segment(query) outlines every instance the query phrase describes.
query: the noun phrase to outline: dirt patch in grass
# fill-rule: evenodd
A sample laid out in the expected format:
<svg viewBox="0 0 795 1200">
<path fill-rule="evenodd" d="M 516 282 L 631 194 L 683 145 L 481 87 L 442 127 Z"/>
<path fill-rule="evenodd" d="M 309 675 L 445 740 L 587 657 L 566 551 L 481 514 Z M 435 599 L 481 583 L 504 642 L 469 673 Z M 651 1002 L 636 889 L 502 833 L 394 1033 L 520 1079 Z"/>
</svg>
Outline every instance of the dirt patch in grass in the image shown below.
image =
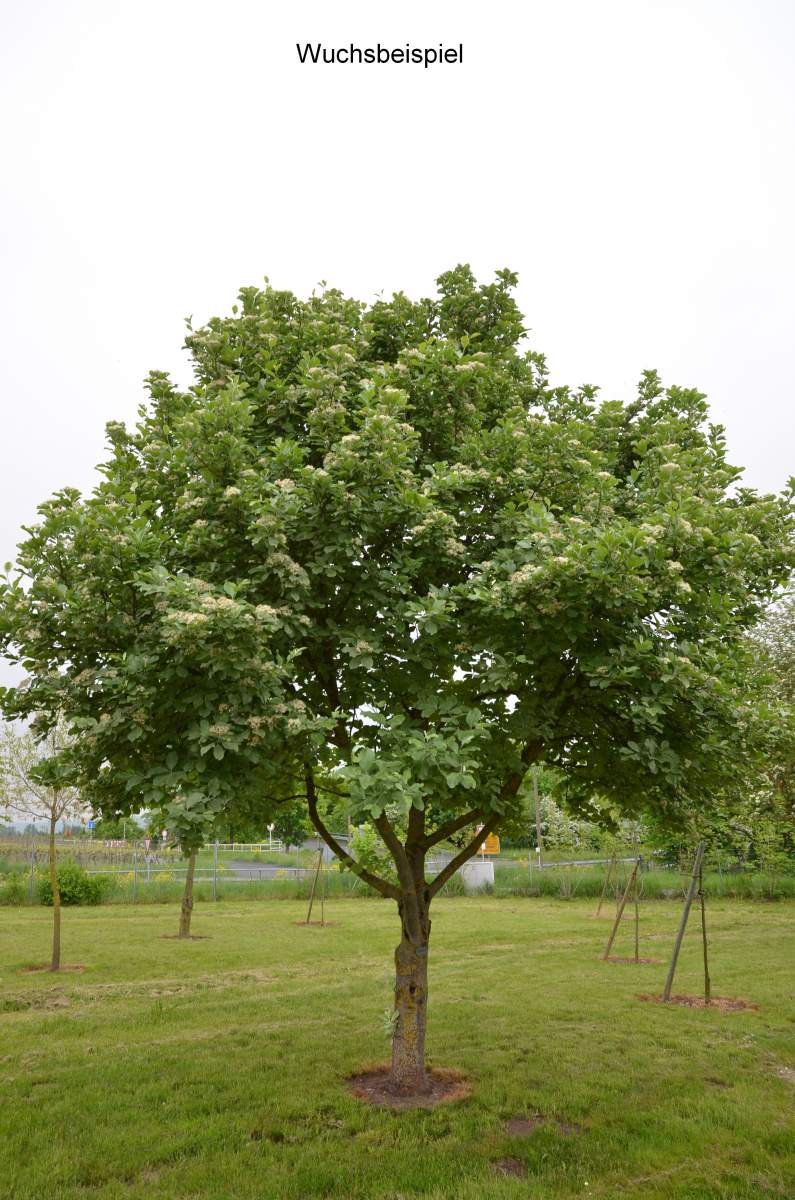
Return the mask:
<svg viewBox="0 0 795 1200">
<path fill-rule="evenodd" d="M 472 1086 L 463 1074 L 453 1069 L 431 1068 L 427 1070 L 429 1089 L 421 1094 L 402 1094 L 395 1091 L 392 1084 L 389 1064 L 379 1063 L 368 1067 L 347 1079 L 348 1087 L 356 1097 L 376 1106 L 403 1110 L 421 1108 L 434 1108 L 439 1105 L 459 1101 L 471 1095 Z"/>
<path fill-rule="evenodd" d="M 610 956 L 606 959 L 602 958 L 602 961 L 623 964 L 657 964 L 663 961 L 657 958 L 649 957 L 640 958 L 616 956 Z"/>
<path fill-rule="evenodd" d="M 15 996 L 0 997 L 0 1014 L 8 1012 L 19 1012 L 33 1009 L 40 1010 L 53 1010 L 69 1006 L 71 1002 L 69 997 L 56 988 L 41 991 L 37 991 Z"/>
<path fill-rule="evenodd" d="M 744 1011 L 752 1010 L 758 1011 L 759 1006 L 749 1001 L 739 998 L 720 997 L 716 996 L 712 997 L 709 1005 L 705 1005 L 704 996 L 681 995 L 672 995 L 668 1001 L 663 1001 L 661 995 L 645 994 L 639 994 L 638 999 L 662 1004 L 668 1003 L 693 1008 L 707 1008 L 725 1012 Z"/>
<path fill-rule="evenodd" d="M 565 1135 L 576 1135 L 582 1132 L 582 1128 L 581 1125 L 575 1122 L 569 1122 L 558 1120 L 556 1122 L 559 1131 Z"/>
<path fill-rule="evenodd" d="M 514 1117 L 507 1121 L 505 1125 L 505 1132 L 510 1136 L 526 1136 L 544 1124 L 545 1118 L 538 1113 L 534 1116 L 529 1118 L 525 1117 Z"/>
<path fill-rule="evenodd" d="M 181 940 L 185 941 L 189 940 L 193 941 L 200 940 L 209 940 L 209 935 L 193 935 L 193 934 L 185 936 L 177 934 L 164 934 L 160 935 L 162 939 L 173 940 Z"/>
<path fill-rule="evenodd" d="M 784 1066 L 777 1068 L 776 1073 L 777 1076 L 791 1083 L 795 1083 L 795 1068 L 791 1067 Z"/>
<path fill-rule="evenodd" d="M 505 1176 L 523 1178 L 526 1176 L 527 1172 L 525 1165 L 517 1159 L 511 1157 L 507 1157 L 495 1161 L 491 1163 L 492 1170 L 496 1173 Z"/>
<path fill-rule="evenodd" d="M 539 1112 L 530 1117 L 515 1117 L 507 1121 L 505 1125 L 505 1132 L 510 1136 L 526 1136 L 535 1130 L 550 1123 L 555 1125 L 563 1135 L 574 1135 L 582 1132 L 582 1126 L 575 1122 L 569 1122 L 558 1119 L 550 1119 Z"/>
<path fill-rule="evenodd" d="M 20 973 L 42 973 L 49 972 L 54 973 L 81 972 L 85 970 L 84 964 L 62 964 L 57 971 L 51 971 L 50 964 L 40 964 L 36 965 L 28 966 L 20 968 Z"/>
</svg>

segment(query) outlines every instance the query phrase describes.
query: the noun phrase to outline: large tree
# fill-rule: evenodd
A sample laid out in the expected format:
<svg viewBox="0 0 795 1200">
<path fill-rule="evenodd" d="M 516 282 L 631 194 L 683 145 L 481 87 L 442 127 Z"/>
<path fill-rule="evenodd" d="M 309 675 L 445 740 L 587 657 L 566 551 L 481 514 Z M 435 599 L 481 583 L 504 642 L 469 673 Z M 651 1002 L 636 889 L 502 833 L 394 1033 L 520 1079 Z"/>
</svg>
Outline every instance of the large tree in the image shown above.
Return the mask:
<svg viewBox="0 0 795 1200">
<path fill-rule="evenodd" d="M 595 388 L 550 387 L 543 356 L 528 349 L 508 270 L 480 287 L 467 266 L 439 278 L 437 297 L 414 302 L 401 294 L 366 306 L 329 289 L 304 301 L 275 289 L 244 289 L 232 314 L 188 333 L 196 380 L 187 391 L 155 372 L 135 430 L 113 423 L 103 481 L 87 499 L 67 489 L 43 505 L 2 593 L 2 645 L 24 663 L 32 682 L 26 692 L 5 692 L 7 712 L 65 710 L 81 736 L 73 761 L 97 803 L 125 792 L 132 807 L 166 805 L 183 847 L 196 844 L 249 778 L 292 773 L 316 829 L 337 855 L 399 909 L 392 1078 L 396 1090 L 424 1089 L 430 902 L 514 806 L 525 772 L 541 758 L 565 775 L 569 805 L 587 812 L 595 796 L 628 816 L 650 811 L 671 819 L 704 803 L 752 754 L 759 708 L 743 698 L 749 653 L 742 636 L 792 565 L 791 503 L 743 488 L 699 392 L 664 386 L 648 371 L 632 403 L 598 399 Z M 354 819 L 373 823 L 395 862 L 394 878 L 382 877 L 353 862 L 323 821 L 323 800 L 347 795 Z M 426 875 L 426 856 L 448 838 L 464 838 L 460 849 L 433 879 Z"/>
</svg>

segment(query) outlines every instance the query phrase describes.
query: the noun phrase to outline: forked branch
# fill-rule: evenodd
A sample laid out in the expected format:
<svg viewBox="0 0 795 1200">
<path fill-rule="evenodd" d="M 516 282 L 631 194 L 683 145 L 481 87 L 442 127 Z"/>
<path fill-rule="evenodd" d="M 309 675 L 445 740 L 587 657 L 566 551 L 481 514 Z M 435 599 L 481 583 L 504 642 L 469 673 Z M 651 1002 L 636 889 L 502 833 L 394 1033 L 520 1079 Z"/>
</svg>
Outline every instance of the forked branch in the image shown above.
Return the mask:
<svg viewBox="0 0 795 1200">
<path fill-rule="evenodd" d="M 471 841 L 447 864 L 431 883 L 429 887 L 429 893 L 431 897 L 435 896 L 444 885 L 455 873 L 462 866 L 476 853 L 479 847 L 498 825 L 504 814 L 494 813 L 486 822 Z"/>
<path fill-rule="evenodd" d="M 305 767 L 305 781 L 309 815 L 316 830 L 338 858 L 362 880 L 381 894 L 397 900 L 400 896 L 400 890 L 388 881 L 380 878 L 364 868 L 347 852 L 327 828 L 319 814 L 317 806 L 317 797 L 314 779 L 311 767 L 308 763 Z"/>
</svg>

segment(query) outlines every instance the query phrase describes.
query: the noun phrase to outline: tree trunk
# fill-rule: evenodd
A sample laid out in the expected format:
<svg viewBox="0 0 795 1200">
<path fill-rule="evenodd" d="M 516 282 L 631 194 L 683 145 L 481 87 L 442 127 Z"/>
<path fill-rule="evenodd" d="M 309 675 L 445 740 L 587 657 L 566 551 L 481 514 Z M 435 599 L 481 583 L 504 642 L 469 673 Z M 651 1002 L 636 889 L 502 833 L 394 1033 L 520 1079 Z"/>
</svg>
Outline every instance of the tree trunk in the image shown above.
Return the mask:
<svg viewBox="0 0 795 1200">
<path fill-rule="evenodd" d="M 402 927 L 401 940 L 395 951 L 396 976 L 391 1078 L 395 1092 L 412 1094 L 426 1092 L 429 1087 L 425 1069 L 425 1042 L 428 988 L 428 949 L 431 924 L 428 913 L 428 900 L 414 895 L 398 901 Z"/>
<path fill-rule="evenodd" d="M 49 852 L 49 870 L 53 904 L 53 931 L 52 954 L 50 971 L 55 972 L 60 971 L 61 949 L 60 927 L 61 919 L 61 897 L 57 872 L 55 839 L 56 819 L 53 815 L 50 821 Z"/>
<path fill-rule="evenodd" d="M 179 938 L 190 938 L 191 917 L 193 908 L 193 887 L 197 852 L 193 851 L 188 860 L 184 890 L 182 899 L 179 929 Z"/>
</svg>

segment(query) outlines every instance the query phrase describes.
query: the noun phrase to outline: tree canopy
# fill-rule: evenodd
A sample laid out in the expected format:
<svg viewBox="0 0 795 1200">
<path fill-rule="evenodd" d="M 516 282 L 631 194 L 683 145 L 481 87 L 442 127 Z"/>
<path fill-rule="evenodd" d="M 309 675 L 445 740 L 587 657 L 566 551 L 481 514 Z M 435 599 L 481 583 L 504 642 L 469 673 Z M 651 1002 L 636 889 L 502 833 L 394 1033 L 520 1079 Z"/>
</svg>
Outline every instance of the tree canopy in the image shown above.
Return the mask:
<svg viewBox="0 0 795 1200">
<path fill-rule="evenodd" d="M 196 382 L 183 392 L 160 372 L 149 376 L 150 399 L 135 430 L 108 425 L 112 450 L 100 486 L 86 499 L 67 488 L 44 505 L 19 554 L 20 579 L 9 578 L 2 591 L 2 644 L 30 673 L 28 688 L 4 694 L 12 714 L 65 712 L 82 734 L 78 758 L 98 804 L 126 795 L 134 805 L 177 805 L 185 839 L 211 821 L 240 785 L 267 776 L 285 749 L 343 770 L 354 811 L 372 818 L 428 805 L 498 814 L 509 805 L 528 762 L 541 756 L 565 772 L 570 802 L 603 794 L 625 811 L 696 804 L 731 765 L 748 732 L 734 685 L 746 649 L 741 637 L 785 576 L 791 553 L 788 503 L 738 486 L 740 471 L 726 463 L 721 428 L 707 425 L 705 397 L 645 374 L 633 404 L 599 400 L 594 389 L 550 388 L 542 355 L 521 349 L 523 327 L 507 270 L 480 288 L 466 266 L 441 276 L 438 299 L 412 302 L 402 295 L 366 307 L 332 289 L 304 301 L 273 289 L 243 289 L 235 312 L 188 334 Z"/>
<path fill-rule="evenodd" d="M 792 565 L 792 496 L 757 495 L 726 460 L 723 431 L 709 422 L 705 396 L 645 372 L 631 404 L 600 398 L 595 388 L 551 387 L 543 355 L 527 347 L 509 270 L 484 286 L 462 265 L 438 278 L 438 295 L 415 302 L 401 294 L 366 305 L 330 288 L 305 300 L 272 288 L 244 288 L 232 313 L 187 333 L 195 380 L 186 390 L 154 371 L 136 428 L 111 423 L 103 480 L 87 498 L 68 488 L 44 504 L 0 593 L 0 648 L 26 666 L 29 683 L 2 696 L 10 715 L 38 713 L 40 730 L 62 709 L 79 735 L 72 762 L 97 808 L 166 807 L 183 845 L 196 844 L 242 789 L 257 794 L 288 775 L 306 796 L 312 820 L 344 859 L 319 814 L 318 793 L 347 795 L 353 818 L 373 821 L 396 862 L 398 883 L 359 872 L 407 912 L 421 892 L 426 902 L 479 843 L 475 836 L 434 881 L 425 881 L 420 859 L 433 844 L 474 824 L 493 829 L 512 808 L 528 765 L 540 759 L 562 772 L 569 805 L 587 814 L 600 799 L 627 816 L 648 811 L 668 821 L 707 802 L 751 755 L 765 711 L 747 692 L 749 648 L 745 638 Z"/>
</svg>

